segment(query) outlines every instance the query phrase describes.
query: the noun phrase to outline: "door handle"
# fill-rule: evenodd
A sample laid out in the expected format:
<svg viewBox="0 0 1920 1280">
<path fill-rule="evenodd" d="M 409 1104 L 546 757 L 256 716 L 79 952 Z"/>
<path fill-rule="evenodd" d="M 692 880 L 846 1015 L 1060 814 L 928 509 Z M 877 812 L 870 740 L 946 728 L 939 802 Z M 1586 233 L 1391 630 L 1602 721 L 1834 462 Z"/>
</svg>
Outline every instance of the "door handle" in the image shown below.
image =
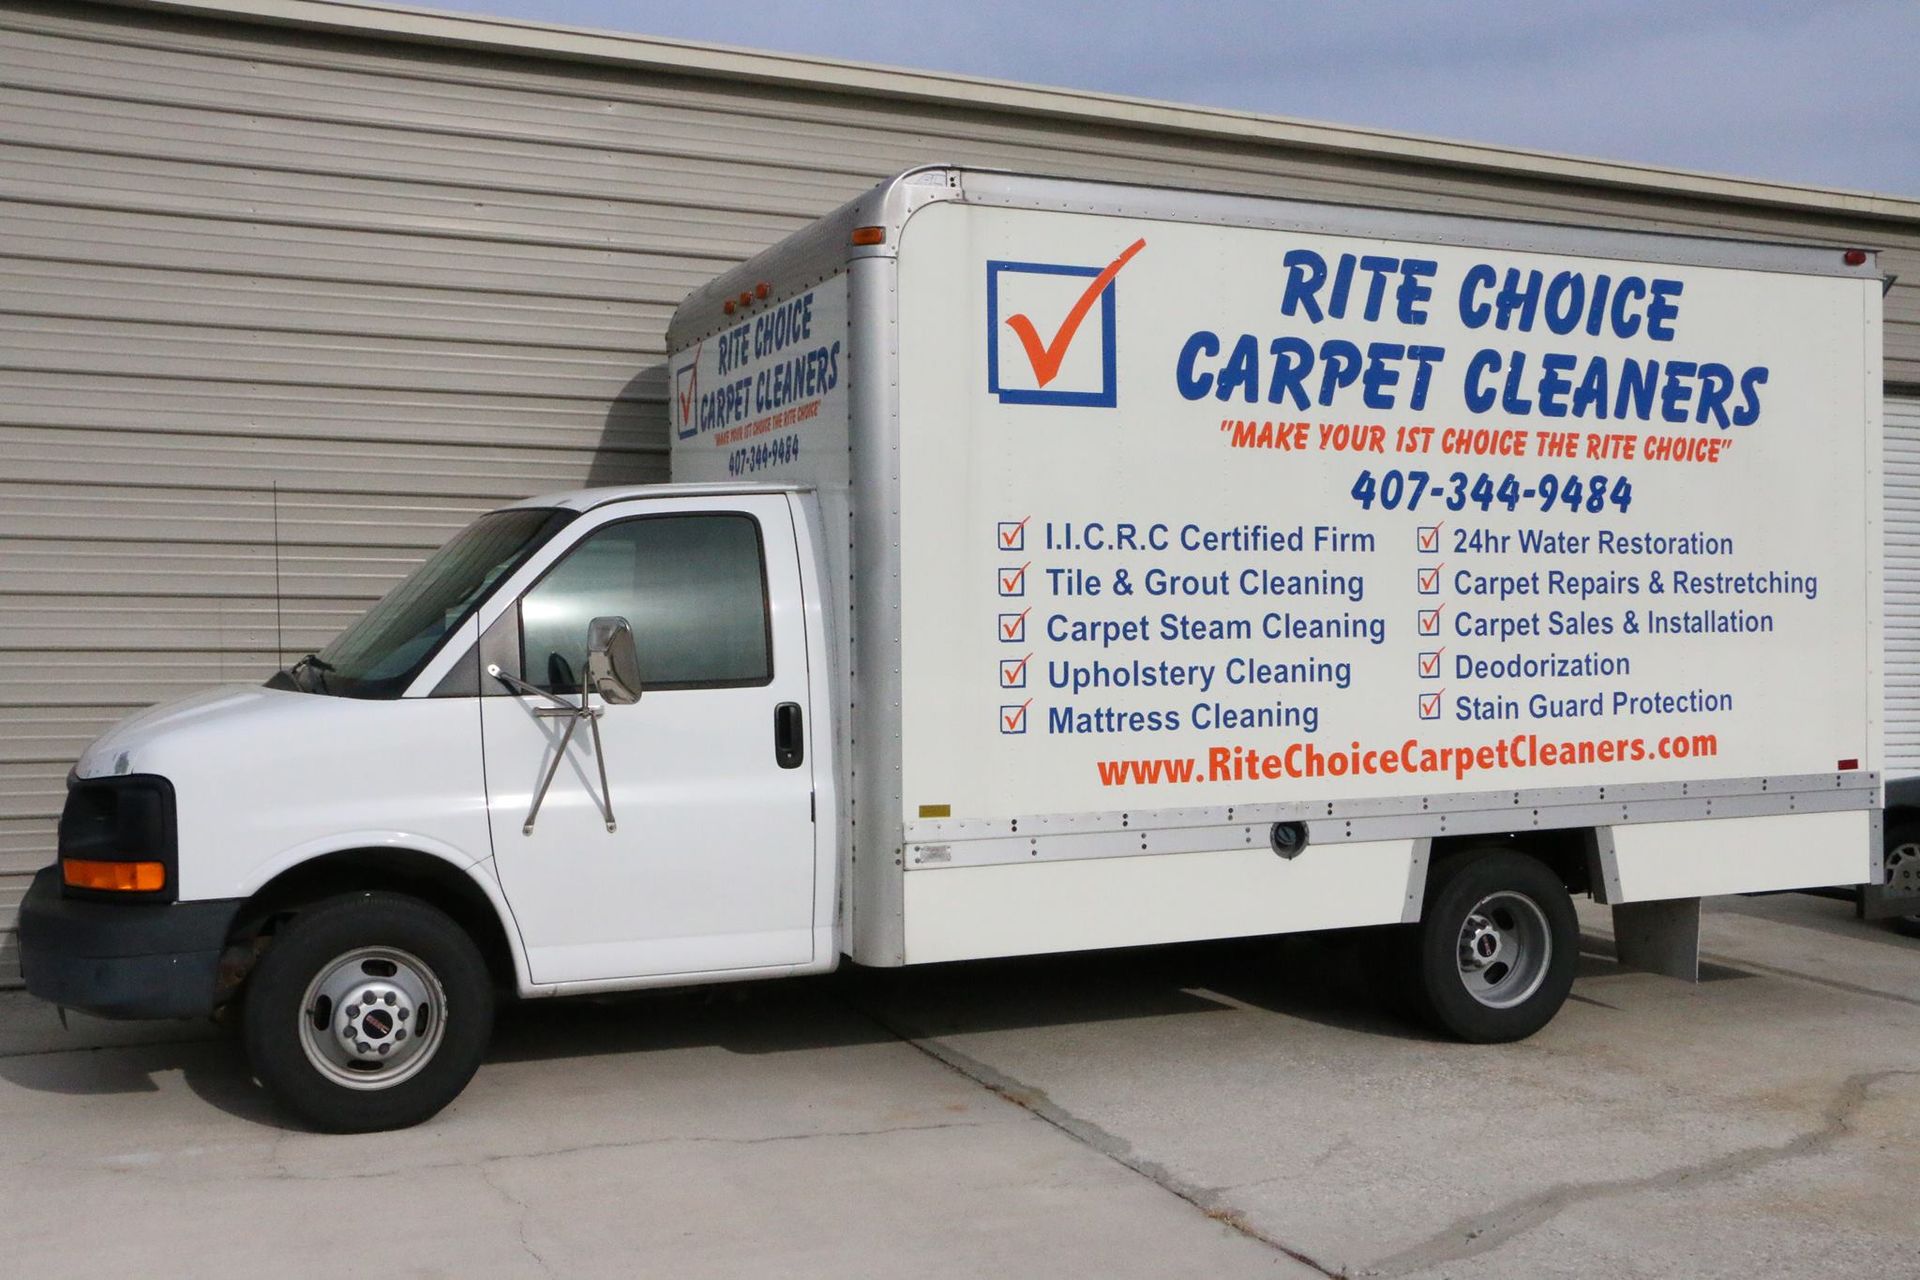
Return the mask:
<svg viewBox="0 0 1920 1280">
<path fill-rule="evenodd" d="M 774 711 L 774 730 L 776 762 L 782 769 L 797 768 L 804 761 L 804 743 L 802 709 L 799 703 L 790 701 L 778 704 Z"/>
</svg>

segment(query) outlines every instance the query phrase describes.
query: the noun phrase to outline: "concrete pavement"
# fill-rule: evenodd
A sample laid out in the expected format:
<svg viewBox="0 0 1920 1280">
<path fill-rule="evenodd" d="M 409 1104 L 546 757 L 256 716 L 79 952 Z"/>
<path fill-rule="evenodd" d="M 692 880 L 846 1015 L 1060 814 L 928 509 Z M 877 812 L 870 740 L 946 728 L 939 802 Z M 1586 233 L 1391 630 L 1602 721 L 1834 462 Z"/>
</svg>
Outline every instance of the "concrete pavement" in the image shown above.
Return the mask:
<svg viewBox="0 0 1920 1280">
<path fill-rule="evenodd" d="M 1353 977 L 1352 949 L 1334 940 L 1291 939 L 979 964 L 522 1008 L 504 1015 L 496 1050 L 467 1093 L 432 1124 L 402 1134 L 330 1138 L 285 1129 L 220 1036 L 196 1027 L 59 1023 L 20 992 L 0 993 L 0 1254 L 19 1275 L 420 1275 L 1442 1276 L 1547 1277 L 1920 1275 L 1920 942 L 1853 920 L 1845 903 L 1787 895 L 1713 903 L 1706 921 L 1707 980 L 1695 987 L 1613 965 L 1604 910 L 1584 907 L 1585 952 L 1573 1002 L 1547 1031 L 1520 1046 L 1472 1047 L 1434 1040 L 1392 1020 Z"/>
</svg>

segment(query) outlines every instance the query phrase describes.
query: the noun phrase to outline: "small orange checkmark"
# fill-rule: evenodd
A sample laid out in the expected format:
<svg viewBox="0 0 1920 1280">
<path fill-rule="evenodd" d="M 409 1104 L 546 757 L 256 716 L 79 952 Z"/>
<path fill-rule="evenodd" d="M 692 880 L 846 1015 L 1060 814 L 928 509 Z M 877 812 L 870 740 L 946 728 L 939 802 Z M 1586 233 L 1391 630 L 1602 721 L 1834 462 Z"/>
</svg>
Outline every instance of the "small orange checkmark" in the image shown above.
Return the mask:
<svg viewBox="0 0 1920 1280">
<path fill-rule="evenodd" d="M 1001 665 L 1002 683 L 1007 687 L 1019 687 L 1024 678 L 1024 674 L 1032 654 L 1030 653 L 1016 661 L 1003 661 Z"/>
<path fill-rule="evenodd" d="M 1437 550 L 1441 523 L 1430 527 L 1421 527 L 1418 531 L 1418 544 L 1421 551 L 1432 552 Z"/>
<path fill-rule="evenodd" d="M 1040 387 L 1046 387 L 1057 375 L 1066 352 L 1083 321 L 1095 302 L 1129 260 L 1146 246 L 1143 237 L 1128 247 L 1096 277 L 1071 308 L 1050 343 L 1043 344 L 1036 328 L 1024 313 L 1010 316 L 1005 321 L 1020 340 Z"/>
<path fill-rule="evenodd" d="M 1003 709 L 1002 718 L 1005 730 L 1009 732 L 1019 732 L 1032 699 L 1028 700 L 1010 712 Z"/>
<path fill-rule="evenodd" d="M 1424 694 L 1420 696 L 1420 715 L 1425 716 L 1437 716 L 1442 690 L 1429 695 Z"/>
<path fill-rule="evenodd" d="M 702 344 L 697 344 L 691 367 L 692 371 L 686 385 L 685 391 L 678 393 L 678 399 L 680 411 L 680 422 L 684 427 L 691 419 L 691 404 L 697 392 L 699 358 Z"/>
<path fill-rule="evenodd" d="M 999 574 L 1002 594 L 1018 594 L 1022 592 L 1024 575 L 1031 563 L 1030 561 L 1011 572 L 1004 570 Z"/>
<path fill-rule="evenodd" d="M 1001 629 L 1003 637 L 1008 640 L 1015 640 L 1019 639 L 1024 628 L 1025 621 L 1031 610 L 1030 606 L 1016 615 L 1002 615 L 1012 617 L 1012 622 L 1002 622 Z"/>
<path fill-rule="evenodd" d="M 1424 675 L 1434 675 L 1437 671 L 1440 657 L 1445 648 L 1430 653 L 1421 655 L 1421 670 Z"/>
<path fill-rule="evenodd" d="M 1417 570 L 1418 582 L 1418 590 L 1422 592 L 1433 592 L 1438 590 L 1438 574 L 1443 565 L 1437 565 L 1430 569 L 1424 568 Z"/>
<path fill-rule="evenodd" d="M 1010 523 L 1010 527 L 1002 528 L 1000 532 L 1002 546 L 1011 550 L 1020 541 L 1023 530 L 1030 520 L 1030 516 L 1015 523 Z"/>
<path fill-rule="evenodd" d="M 1418 620 L 1420 633 L 1426 635 L 1437 635 L 1439 630 L 1439 619 L 1443 606 L 1430 610 L 1424 610 L 1418 611 Z"/>
</svg>

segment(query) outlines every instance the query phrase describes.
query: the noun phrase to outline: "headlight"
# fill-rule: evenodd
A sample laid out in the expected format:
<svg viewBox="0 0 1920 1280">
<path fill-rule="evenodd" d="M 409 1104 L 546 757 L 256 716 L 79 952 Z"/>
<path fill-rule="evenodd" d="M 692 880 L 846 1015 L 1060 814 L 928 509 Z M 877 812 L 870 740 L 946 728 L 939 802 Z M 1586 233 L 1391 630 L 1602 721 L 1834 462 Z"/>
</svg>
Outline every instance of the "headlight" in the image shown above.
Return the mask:
<svg viewBox="0 0 1920 1280">
<path fill-rule="evenodd" d="M 72 781 L 59 824 L 58 847 L 64 887 L 73 896 L 107 896 L 169 901 L 177 899 L 177 840 L 175 798 L 171 783 L 161 776 L 134 774 Z"/>
</svg>

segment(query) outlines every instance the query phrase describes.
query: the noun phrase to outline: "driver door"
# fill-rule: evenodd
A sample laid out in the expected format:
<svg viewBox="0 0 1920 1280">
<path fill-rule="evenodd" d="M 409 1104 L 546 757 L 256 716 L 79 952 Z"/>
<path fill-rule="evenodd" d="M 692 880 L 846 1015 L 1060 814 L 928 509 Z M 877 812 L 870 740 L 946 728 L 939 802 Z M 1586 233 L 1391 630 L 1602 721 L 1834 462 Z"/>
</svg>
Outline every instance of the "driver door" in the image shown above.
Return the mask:
<svg viewBox="0 0 1920 1280">
<path fill-rule="evenodd" d="M 578 704 L 589 622 L 600 616 L 626 617 L 634 632 L 644 692 L 632 705 L 608 705 L 593 694 L 615 829 L 608 830 L 592 733 L 580 723 L 568 742 L 530 833 L 524 829 L 538 788 L 561 745 L 568 719 L 534 714 L 550 702 L 491 683 L 481 700 L 490 827 L 497 866 L 537 983 L 595 981 L 806 964 L 814 959 L 815 827 L 812 818 L 812 725 L 800 580 L 791 512 L 784 494 L 657 500 L 590 513 L 596 522 L 489 631 L 499 649 L 511 645 L 522 679 Z"/>
</svg>

